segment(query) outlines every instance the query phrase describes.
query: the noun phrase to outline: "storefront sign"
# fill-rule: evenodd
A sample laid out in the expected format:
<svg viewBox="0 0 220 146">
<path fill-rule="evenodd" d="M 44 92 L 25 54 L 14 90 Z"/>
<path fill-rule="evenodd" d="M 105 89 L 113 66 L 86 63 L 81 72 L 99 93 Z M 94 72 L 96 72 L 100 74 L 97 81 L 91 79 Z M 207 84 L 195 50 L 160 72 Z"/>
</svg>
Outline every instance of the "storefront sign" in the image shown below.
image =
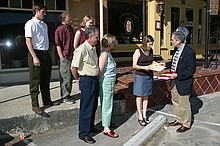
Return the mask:
<svg viewBox="0 0 220 146">
<path fill-rule="evenodd" d="M 128 17 L 125 21 L 125 32 L 128 34 L 132 33 L 134 27 L 133 26 L 133 21 L 129 18 Z"/>
<path fill-rule="evenodd" d="M 210 0 L 210 15 L 218 15 L 218 12 L 219 0 Z"/>
</svg>

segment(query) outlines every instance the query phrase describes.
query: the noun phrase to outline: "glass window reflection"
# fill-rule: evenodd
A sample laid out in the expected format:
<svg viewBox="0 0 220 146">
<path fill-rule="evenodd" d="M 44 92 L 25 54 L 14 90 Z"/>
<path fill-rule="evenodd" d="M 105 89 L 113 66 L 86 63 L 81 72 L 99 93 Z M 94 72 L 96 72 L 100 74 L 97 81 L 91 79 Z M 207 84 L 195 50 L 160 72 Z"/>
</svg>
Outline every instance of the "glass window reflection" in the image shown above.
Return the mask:
<svg viewBox="0 0 220 146">
<path fill-rule="evenodd" d="M 15 11 L 7 10 L 0 10 L 0 16 L 1 18 L 5 18 L 4 21 L 0 21 L 0 50 L 1 66 L 0 68 L 4 69 L 19 68 L 24 68 L 28 67 L 27 57 L 28 51 L 28 50 L 25 43 L 24 30 L 24 26 L 27 21 L 28 20 L 32 18 L 32 12 Z M 50 44 L 50 53 L 53 60 L 53 65 L 57 65 L 56 56 L 54 52 L 54 32 L 56 28 L 60 23 L 60 13 L 47 13 L 45 20 L 48 26 L 48 32 Z"/>
</svg>

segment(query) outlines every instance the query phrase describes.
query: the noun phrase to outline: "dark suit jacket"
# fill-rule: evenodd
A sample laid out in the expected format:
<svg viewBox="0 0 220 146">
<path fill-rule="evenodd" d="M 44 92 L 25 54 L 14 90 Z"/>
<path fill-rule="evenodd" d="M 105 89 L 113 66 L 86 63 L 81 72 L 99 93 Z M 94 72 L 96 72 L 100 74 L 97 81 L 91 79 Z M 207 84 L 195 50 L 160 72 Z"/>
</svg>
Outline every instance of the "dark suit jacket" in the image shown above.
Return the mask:
<svg viewBox="0 0 220 146">
<path fill-rule="evenodd" d="M 191 94 L 193 89 L 193 76 L 196 70 L 196 55 L 193 49 L 186 45 L 185 43 L 185 46 L 181 55 L 178 62 L 176 72 L 177 73 L 177 77 L 175 80 L 177 90 L 180 95 L 184 95 Z M 171 68 L 172 62 L 171 60 L 170 62 L 166 63 L 166 66 L 167 68 Z"/>
</svg>

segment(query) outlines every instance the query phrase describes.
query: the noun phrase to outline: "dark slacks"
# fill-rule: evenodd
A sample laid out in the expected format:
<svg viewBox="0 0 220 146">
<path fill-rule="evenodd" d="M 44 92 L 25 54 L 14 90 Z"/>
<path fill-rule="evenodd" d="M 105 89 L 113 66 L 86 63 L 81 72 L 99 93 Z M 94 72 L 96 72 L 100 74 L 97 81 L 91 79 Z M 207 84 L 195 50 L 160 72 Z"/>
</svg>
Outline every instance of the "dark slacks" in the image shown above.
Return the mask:
<svg viewBox="0 0 220 146">
<path fill-rule="evenodd" d="M 39 93 L 39 85 L 40 87 L 41 94 L 42 96 L 42 100 L 44 105 L 48 105 L 51 103 L 50 90 L 50 81 L 52 65 L 52 62 L 50 54 L 46 51 L 36 51 L 35 49 L 35 52 L 37 56 L 40 61 L 40 67 L 36 67 L 33 62 L 33 59 L 30 53 L 28 55 L 29 76 L 30 81 L 29 82 L 29 86 L 32 102 L 32 107 L 39 107 L 38 97 Z"/>
<path fill-rule="evenodd" d="M 80 88 L 81 92 L 80 97 L 80 106 L 79 125 L 79 137 L 80 139 L 84 139 L 94 127 L 95 116 L 96 108 L 97 110 L 99 91 L 99 81 L 97 77 L 83 76 L 81 77 L 80 78 Z"/>
</svg>

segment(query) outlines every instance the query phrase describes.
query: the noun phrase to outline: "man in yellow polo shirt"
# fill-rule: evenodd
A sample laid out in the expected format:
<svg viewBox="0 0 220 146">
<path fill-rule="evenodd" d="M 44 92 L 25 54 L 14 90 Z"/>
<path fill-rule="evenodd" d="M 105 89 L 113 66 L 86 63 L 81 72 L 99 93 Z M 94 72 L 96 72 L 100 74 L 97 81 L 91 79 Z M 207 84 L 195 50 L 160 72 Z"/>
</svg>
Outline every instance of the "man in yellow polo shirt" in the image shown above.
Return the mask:
<svg viewBox="0 0 220 146">
<path fill-rule="evenodd" d="M 98 132 L 98 130 L 94 128 L 95 113 L 97 108 L 98 103 L 99 89 L 99 82 L 98 77 L 99 71 L 98 64 L 98 60 L 96 52 L 96 47 L 95 47 L 99 39 L 99 33 L 98 29 L 94 27 L 89 27 L 91 28 L 86 28 L 85 32 L 87 40 L 82 44 L 75 50 L 74 55 L 71 66 L 71 70 L 73 75 L 75 79 L 79 81 L 79 87 L 81 91 L 80 98 L 80 105 L 79 126 L 79 138 L 87 143 L 92 144 L 96 142 L 93 138 L 89 136 L 89 132 Z"/>
</svg>

